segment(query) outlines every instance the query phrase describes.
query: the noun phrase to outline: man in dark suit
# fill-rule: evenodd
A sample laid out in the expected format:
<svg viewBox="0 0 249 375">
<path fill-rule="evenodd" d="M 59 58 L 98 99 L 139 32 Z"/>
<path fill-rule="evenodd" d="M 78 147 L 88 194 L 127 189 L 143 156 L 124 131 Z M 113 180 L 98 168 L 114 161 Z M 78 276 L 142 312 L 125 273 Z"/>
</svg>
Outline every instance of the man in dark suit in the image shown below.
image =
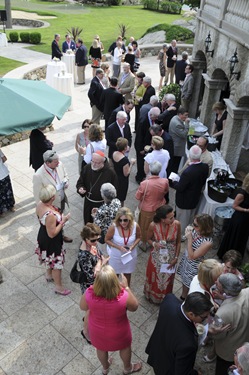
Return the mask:
<svg viewBox="0 0 249 375">
<path fill-rule="evenodd" d="M 174 79 L 175 71 L 175 66 L 177 59 L 177 53 L 176 40 L 172 40 L 170 46 L 166 52 L 167 58 L 167 66 L 165 78 L 165 85 L 167 85 L 169 76 L 170 76 L 170 84 L 172 84 Z"/>
<path fill-rule="evenodd" d="M 175 95 L 171 94 L 166 94 L 164 97 L 162 102 L 165 101 L 167 106 L 167 108 L 159 115 L 158 120 L 158 121 L 162 122 L 162 128 L 168 132 L 169 130 L 169 124 L 171 120 L 177 113 L 177 107 Z"/>
<path fill-rule="evenodd" d="M 110 80 L 110 87 L 106 89 L 102 92 L 101 99 L 101 103 L 102 103 L 105 122 L 105 130 L 107 129 L 109 121 L 109 119 L 112 113 L 112 111 L 124 103 L 123 95 L 117 91 L 118 79 L 115 77 L 111 77 Z"/>
<path fill-rule="evenodd" d="M 100 120 L 102 115 L 103 109 L 103 107 L 101 103 L 101 96 L 104 89 L 104 87 L 101 81 L 104 75 L 104 71 L 102 69 L 98 68 L 97 70 L 96 68 L 96 74 L 94 78 L 91 81 L 90 87 L 88 91 L 88 96 L 90 100 L 90 104 L 92 108 L 92 122 L 96 124 L 100 124 Z"/>
<path fill-rule="evenodd" d="M 189 224 L 193 223 L 195 212 L 196 214 L 196 208 L 199 202 L 205 184 L 208 177 L 209 169 L 208 165 L 200 161 L 202 151 L 200 147 L 194 144 L 189 151 L 190 164 L 182 173 L 179 181 L 173 181 L 172 186 L 176 191 L 176 218 L 180 221 L 181 225 L 181 232 L 184 237 L 185 229 Z"/>
<path fill-rule="evenodd" d="M 189 106 L 192 98 L 192 95 L 194 87 L 194 78 L 192 74 L 194 68 L 192 64 L 188 64 L 185 69 L 186 76 L 182 86 L 181 93 L 181 104 L 187 111 L 189 110 Z"/>
<path fill-rule="evenodd" d="M 155 90 L 151 83 L 152 82 L 150 77 L 146 76 L 143 79 L 143 84 L 146 89 L 145 93 L 142 100 L 140 102 L 140 107 L 141 107 L 145 104 L 149 103 L 150 101 L 151 96 L 155 95 Z"/>
<path fill-rule="evenodd" d="M 61 59 L 61 58 L 63 55 L 59 47 L 60 34 L 59 36 L 59 34 L 55 34 L 54 39 L 51 45 L 52 53 L 52 60 L 55 57 L 59 59 Z"/>
<path fill-rule="evenodd" d="M 43 132 L 46 128 L 47 127 L 42 127 L 44 128 L 33 129 L 30 134 L 30 164 L 35 171 L 37 171 L 44 163 L 43 154 L 48 150 L 52 150 L 53 146 L 53 143 L 47 139 Z"/>
<path fill-rule="evenodd" d="M 145 176 L 144 167 L 144 158 L 145 154 L 144 147 L 149 144 L 147 143 L 148 141 L 150 145 L 150 140 L 148 140 L 148 137 L 152 138 L 151 137 L 149 131 L 150 127 L 155 124 L 155 122 L 157 119 L 160 113 L 160 109 L 157 107 L 153 107 L 148 113 L 148 114 L 146 119 L 142 121 L 140 119 L 136 134 L 135 143 L 134 145 L 136 150 L 137 168 L 136 181 L 139 183 L 143 180 Z"/>
<path fill-rule="evenodd" d="M 77 67 L 78 84 L 85 84 L 85 68 L 88 63 L 87 53 L 87 49 L 85 45 L 84 46 L 83 41 L 82 39 L 78 39 L 77 44 L 78 42 L 78 48 L 76 52 L 75 59 L 75 64 Z"/>
<path fill-rule="evenodd" d="M 121 105 L 114 110 L 112 112 L 110 117 L 109 118 L 108 122 L 108 126 L 114 122 L 116 121 L 117 112 L 122 111 L 126 112 L 127 116 L 127 121 L 125 122 L 129 123 L 130 121 L 130 113 L 134 106 L 133 100 L 129 99 L 125 101 L 125 103 Z"/>
<path fill-rule="evenodd" d="M 116 142 L 119 137 L 127 138 L 129 147 L 131 147 L 132 139 L 131 130 L 129 124 L 125 121 L 127 120 L 127 116 L 126 112 L 120 110 L 117 114 L 116 122 L 115 122 L 107 127 L 106 132 L 106 136 L 107 144 L 109 147 L 108 157 L 112 159 L 113 152 L 117 150 L 116 146 Z"/>
<path fill-rule="evenodd" d="M 178 85 L 180 82 L 180 81 L 184 81 L 184 80 L 186 76 L 185 69 L 187 65 L 188 54 L 185 50 L 183 53 L 182 51 L 182 59 L 176 61 L 175 70 L 175 81 Z"/>
<path fill-rule="evenodd" d="M 76 46 L 74 41 L 71 40 L 71 36 L 68 34 L 65 35 L 66 40 L 64 41 L 62 45 L 62 49 L 63 53 L 66 53 L 67 50 L 70 49 L 74 51 L 76 50 Z"/>
<path fill-rule="evenodd" d="M 194 367 L 195 360 L 198 347 L 198 335 L 195 324 L 197 323 L 202 324 L 209 316 L 210 310 L 213 306 L 208 297 L 200 292 L 194 292 L 189 294 L 183 304 L 172 294 L 167 294 L 160 306 L 159 314 L 156 325 L 150 339 L 145 351 L 148 355 L 148 363 L 153 369 L 155 375 L 197 375 L 200 373 Z"/>
<path fill-rule="evenodd" d="M 150 98 L 149 103 L 142 105 L 139 112 L 139 121 L 144 121 L 146 119 L 151 108 L 156 107 L 157 107 L 159 103 L 159 99 L 156 95 L 152 95 Z"/>
</svg>

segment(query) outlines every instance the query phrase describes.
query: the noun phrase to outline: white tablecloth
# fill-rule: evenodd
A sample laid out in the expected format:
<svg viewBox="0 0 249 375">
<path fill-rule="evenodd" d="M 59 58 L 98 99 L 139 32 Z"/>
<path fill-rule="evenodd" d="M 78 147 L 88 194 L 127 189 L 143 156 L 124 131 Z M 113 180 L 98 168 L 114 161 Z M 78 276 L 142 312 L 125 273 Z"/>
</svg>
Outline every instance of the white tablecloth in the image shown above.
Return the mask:
<svg viewBox="0 0 249 375">
<path fill-rule="evenodd" d="M 77 75 L 75 63 L 75 54 L 68 54 L 64 53 L 62 57 L 62 61 L 66 64 L 67 70 L 67 72 L 72 74 L 74 79 L 75 84 L 77 81 Z"/>
<path fill-rule="evenodd" d="M 62 73 L 61 73 L 54 74 L 52 87 L 57 90 L 66 95 L 71 96 L 71 105 L 69 108 L 69 110 L 73 110 L 73 75 L 69 73 L 65 73 L 65 75 L 63 75 Z"/>
<path fill-rule="evenodd" d="M 49 86 L 53 87 L 53 79 L 54 75 L 63 72 L 61 71 L 67 72 L 67 68 L 65 63 L 61 61 L 52 61 L 47 64 L 46 81 L 46 82 Z"/>
<path fill-rule="evenodd" d="M 207 182 L 205 188 L 205 189 L 199 203 L 197 210 L 198 213 L 204 213 L 209 214 L 213 219 L 215 215 L 215 210 L 217 207 L 226 206 L 232 206 L 234 201 L 234 200 L 228 197 L 226 201 L 227 202 L 221 203 L 217 202 L 211 199 L 208 195 L 208 187 Z M 212 151 L 213 163 L 213 169 L 218 168 L 224 169 L 229 171 L 229 176 L 230 178 L 234 178 L 234 176 L 231 171 L 228 165 L 227 165 L 220 152 L 218 150 L 213 152 Z M 211 179 L 215 179 L 216 175 L 212 170 L 209 180 Z"/>
<path fill-rule="evenodd" d="M 7 47 L 8 45 L 8 43 L 7 38 L 5 33 L 0 33 L 0 47 Z"/>
</svg>

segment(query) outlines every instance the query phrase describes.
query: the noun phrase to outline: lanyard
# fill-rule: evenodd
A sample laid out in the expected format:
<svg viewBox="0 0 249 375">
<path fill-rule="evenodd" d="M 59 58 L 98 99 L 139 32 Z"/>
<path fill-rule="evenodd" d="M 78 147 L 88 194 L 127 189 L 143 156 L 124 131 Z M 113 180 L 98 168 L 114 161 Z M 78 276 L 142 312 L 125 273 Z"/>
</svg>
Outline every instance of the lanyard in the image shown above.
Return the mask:
<svg viewBox="0 0 249 375">
<path fill-rule="evenodd" d="M 121 225 L 121 229 L 124 241 L 124 245 L 126 246 L 129 240 L 130 236 L 130 228 L 129 230 L 127 238 L 125 238 L 125 234 L 122 226 Z"/>
<path fill-rule="evenodd" d="M 44 167 L 47 173 L 52 177 L 56 184 L 57 182 L 57 172 L 55 169 L 55 176 L 51 175 L 53 174 L 51 173 L 50 172 L 45 166 L 44 164 Z"/>
</svg>

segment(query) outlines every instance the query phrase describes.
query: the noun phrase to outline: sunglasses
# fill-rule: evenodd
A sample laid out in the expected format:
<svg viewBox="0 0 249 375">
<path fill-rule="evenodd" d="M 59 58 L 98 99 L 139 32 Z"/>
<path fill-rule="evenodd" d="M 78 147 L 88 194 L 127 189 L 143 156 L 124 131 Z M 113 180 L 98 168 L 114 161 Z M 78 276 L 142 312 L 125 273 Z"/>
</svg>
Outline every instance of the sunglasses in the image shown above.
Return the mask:
<svg viewBox="0 0 249 375">
<path fill-rule="evenodd" d="M 199 227 L 199 225 L 197 223 L 193 222 L 193 226 L 195 227 Z"/>
<path fill-rule="evenodd" d="M 99 240 L 99 237 L 98 237 L 94 239 L 88 239 L 89 242 L 93 243 Z"/>
<path fill-rule="evenodd" d="M 128 222 L 130 220 L 126 219 L 119 219 L 119 222 Z"/>
<path fill-rule="evenodd" d="M 56 152 L 52 152 L 49 156 L 49 158 L 54 157 L 52 156 L 56 155 Z"/>
<path fill-rule="evenodd" d="M 91 126 L 85 125 L 83 126 L 84 130 L 85 128 L 89 128 Z"/>
</svg>

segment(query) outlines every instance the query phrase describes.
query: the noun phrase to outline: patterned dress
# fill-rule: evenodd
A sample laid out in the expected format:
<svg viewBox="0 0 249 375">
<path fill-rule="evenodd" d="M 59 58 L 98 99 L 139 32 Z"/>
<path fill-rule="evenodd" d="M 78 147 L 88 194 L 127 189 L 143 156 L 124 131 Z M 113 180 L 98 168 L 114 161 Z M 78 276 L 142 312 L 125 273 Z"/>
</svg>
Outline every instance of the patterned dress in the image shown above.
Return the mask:
<svg viewBox="0 0 249 375">
<path fill-rule="evenodd" d="M 12 186 L 10 178 L 8 169 L 4 163 L 2 157 L 3 159 L 4 155 L 2 151 L 0 149 L 0 214 L 12 209 L 15 205 L 15 201 L 13 193 Z"/>
<path fill-rule="evenodd" d="M 176 254 L 177 237 L 178 227 L 177 223 L 174 221 L 172 225 L 166 225 L 166 234 L 162 233 L 160 223 L 156 224 L 154 222 L 154 230 L 153 239 L 156 241 L 160 241 L 164 240 L 166 243 L 165 247 L 168 251 L 163 253 L 163 252 L 157 249 L 152 247 L 150 255 L 148 261 L 146 272 L 146 279 L 144 287 L 144 293 L 146 298 L 150 301 L 156 304 L 160 304 L 164 298 L 167 293 L 172 293 L 173 285 L 174 281 L 175 273 L 167 273 L 161 272 L 162 263 L 168 264 L 175 258 Z"/>
<path fill-rule="evenodd" d="M 80 284 L 82 295 L 86 290 L 87 288 L 91 286 L 94 282 L 95 277 L 94 276 L 94 269 L 98 261 L 101 257 L 101 253 L 98 249 L 98 248 L 92 246 L 95 253 L 96 254 L 94 254 L 87 250 L 79 250 L 78 259 L 80 268 L 83 273 L 87 276 L 87 280 L 84 283 Z"/>
<path fill-rule="evenodd" d="M 184 285 L 189 288 L 192 280 L 194 276 L 196 276 L 198 272 L 198 265 L 204 260 L 204 256 L 202 256 L 198 258 L 192 260 L 188 258 L 188 252 L 186 248 L 185 251 L 182 257 L 178 267 L 177 272 L 181 277 L 183 285 Z M 204 243 L 207 242 L 212 242 L 212 238 L 210 237 L 206 237 L 200 236 L 194 229 L 192 232 L 192 237 L 193 239 L 192 244 L 192 248 L 194 252 Z"/>
<path fill-rule="evenodd" d="M 94 223 L 100 227 L 101 229 L 101 237 L 99 241 L 99 242 L 103 244 L 104 243 L 104 239 L 108 229 L 111 225 L 115 217 L 118 210 L 121 206 L 121 204 L 120 200 L 115 198 L 109 203 L 105 203 L 99 207 L 97 212 L 94 218 Z"/>
</svg>

